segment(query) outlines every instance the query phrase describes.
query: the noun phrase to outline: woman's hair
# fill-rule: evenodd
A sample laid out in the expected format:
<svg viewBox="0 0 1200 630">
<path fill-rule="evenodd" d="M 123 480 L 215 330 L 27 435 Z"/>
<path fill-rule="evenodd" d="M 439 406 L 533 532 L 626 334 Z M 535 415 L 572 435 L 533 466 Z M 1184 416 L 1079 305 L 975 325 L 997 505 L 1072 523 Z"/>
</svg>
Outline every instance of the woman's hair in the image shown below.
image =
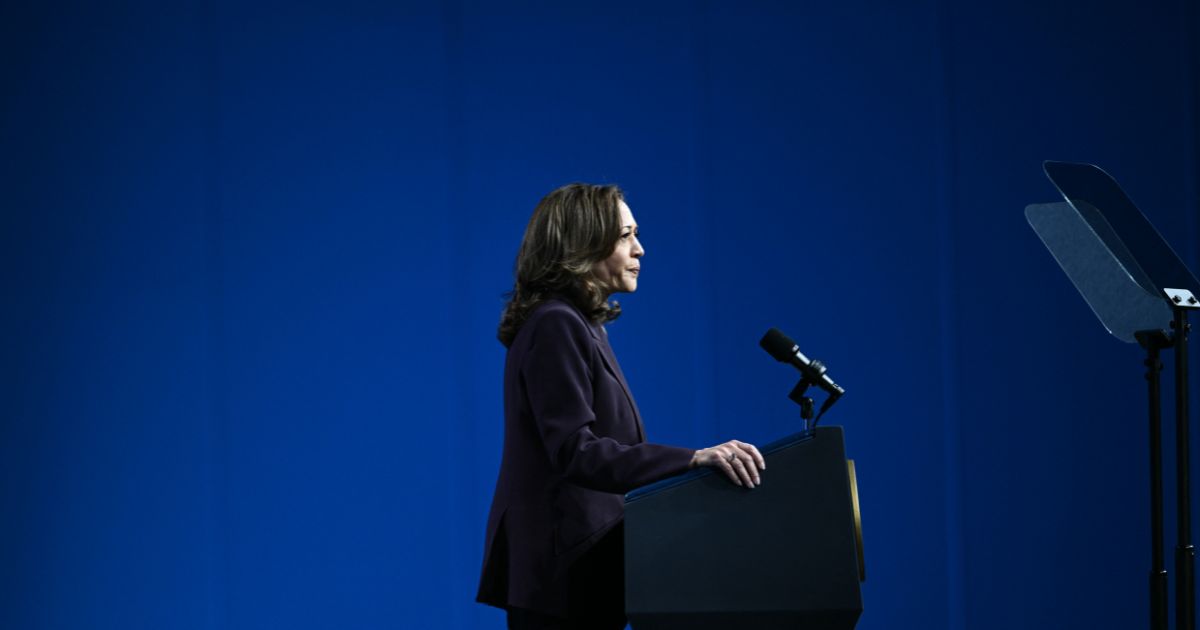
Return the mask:
<svg viewBox="0 0 1200 630">
<path fill-rule="evenodd" d="M 623 193 L 618 186 L 572 183 L 551 192 L 538 203 L 527 226 L 515 263 L 515 281 L 498 328 L 498 338 L 506 347 L 510 345 L 534 308 L 553 295 L 559 295 L 571 301 L 585 316 L 598 323 L 615 320 L 620 314 L 620 304 L 607 302 L 607 295 L 592 275 L 593 265 L 609 257 L 615 249 L 621 234 L 620 209 Z"/>
</svg>

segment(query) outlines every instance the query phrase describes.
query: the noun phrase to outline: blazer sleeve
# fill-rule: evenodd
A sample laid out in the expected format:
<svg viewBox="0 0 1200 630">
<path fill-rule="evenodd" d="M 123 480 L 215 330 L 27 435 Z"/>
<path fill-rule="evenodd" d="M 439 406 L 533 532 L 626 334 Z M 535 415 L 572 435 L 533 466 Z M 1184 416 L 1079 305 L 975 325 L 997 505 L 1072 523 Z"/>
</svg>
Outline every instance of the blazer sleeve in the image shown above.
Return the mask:
<svg viewBox="0 0 1200 630">
<path fill-rule="evenodd" d="M 607 492 L 622 493 L 686 470 L 694 453 L 693 449 L 647 443 L 623 444 L 611 438 L 598 436 L 591 430 L 596 418 L 592 403 L 592 366 L 598 349 L 586 327 L 572 312 L 550 311 L 536 321 L 532 344 L 525 357 L 522 372 L 536 425 L 553 468 L 571 482 L 590 489 Z"/>
</svg>

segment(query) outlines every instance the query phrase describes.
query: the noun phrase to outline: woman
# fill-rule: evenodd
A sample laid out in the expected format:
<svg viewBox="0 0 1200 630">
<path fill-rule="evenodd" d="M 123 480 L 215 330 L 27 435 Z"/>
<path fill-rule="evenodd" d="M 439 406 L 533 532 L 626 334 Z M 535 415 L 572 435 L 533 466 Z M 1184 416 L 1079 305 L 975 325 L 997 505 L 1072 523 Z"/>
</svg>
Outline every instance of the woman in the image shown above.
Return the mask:
<svg viewBox="0 0 1200 630">
<path fill-rule="evenodd" d="M 641 418 L 602 326 L 620 316 L 620 306 L 607 300 L 614 293 L 636 291 L 643 253 L 634 219 L 618 186 L 570 184 L 550 193 L 537 204 L 517 256 L 515 284 L 499 326 L 498 337 L 508 349 L 504 376 L 505 434 L 502 464 L 488 521 L 478 601 L 507 609 L 509 628 L 624 628 L 622 535 L 623 493 L 697 466 L 718 466 L 735 484 L 755 488 L 766 465 L 754 445 L 734 441 L 700 450 L 646 443 Z"/>
</svg>

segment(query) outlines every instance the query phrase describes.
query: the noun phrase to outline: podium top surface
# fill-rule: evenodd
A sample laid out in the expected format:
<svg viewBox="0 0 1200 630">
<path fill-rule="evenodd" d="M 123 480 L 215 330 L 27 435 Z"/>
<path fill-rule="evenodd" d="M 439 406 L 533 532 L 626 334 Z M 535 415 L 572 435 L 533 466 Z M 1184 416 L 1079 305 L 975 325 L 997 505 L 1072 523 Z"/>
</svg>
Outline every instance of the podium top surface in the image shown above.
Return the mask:
<svg viewBox="0 0 1200 630">
<path fill-rule="evenodd" d="M 720 473 L 716 469 L 706 466 L 638 488 L 628 493 L 625 497 L 627 504 L 701 477 Z M 841 426 L 823 426 L 812 430 L 799 432 L 785 436 L 758 449 L 765 456 L 770 454 L 813 439 L 817 431 L 826 432 L 832 431 L 837 433 L 840 439 L 843 431 Z"/>
</svg>

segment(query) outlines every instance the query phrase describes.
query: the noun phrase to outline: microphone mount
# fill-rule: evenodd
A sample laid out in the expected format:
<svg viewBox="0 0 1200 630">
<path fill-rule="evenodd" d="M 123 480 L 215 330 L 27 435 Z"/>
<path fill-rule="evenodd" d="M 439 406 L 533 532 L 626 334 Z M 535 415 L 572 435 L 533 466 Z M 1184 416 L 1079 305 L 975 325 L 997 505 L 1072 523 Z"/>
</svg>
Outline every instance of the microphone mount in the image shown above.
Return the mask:
<svg viewBox="0 0 1200 630">
<path fill-rule="evenodd" d="M 801 372 L 802 377 L 787 397 L 801 407 L 801 416 L 806 431 L 814 429 L 821 418 L 846 391 L 828 376 L 825 364 L 819 360 L 807 358 L 792 340 L 776 328 L 771 328 L 760 342 L 760 346 L 779 361 L 791 364 Z M 827 397 L 815 417 L 813 413 L 814 400 L 807 395 L 808 388 L 815 385 L 827 392 Z"/>
</svg>

